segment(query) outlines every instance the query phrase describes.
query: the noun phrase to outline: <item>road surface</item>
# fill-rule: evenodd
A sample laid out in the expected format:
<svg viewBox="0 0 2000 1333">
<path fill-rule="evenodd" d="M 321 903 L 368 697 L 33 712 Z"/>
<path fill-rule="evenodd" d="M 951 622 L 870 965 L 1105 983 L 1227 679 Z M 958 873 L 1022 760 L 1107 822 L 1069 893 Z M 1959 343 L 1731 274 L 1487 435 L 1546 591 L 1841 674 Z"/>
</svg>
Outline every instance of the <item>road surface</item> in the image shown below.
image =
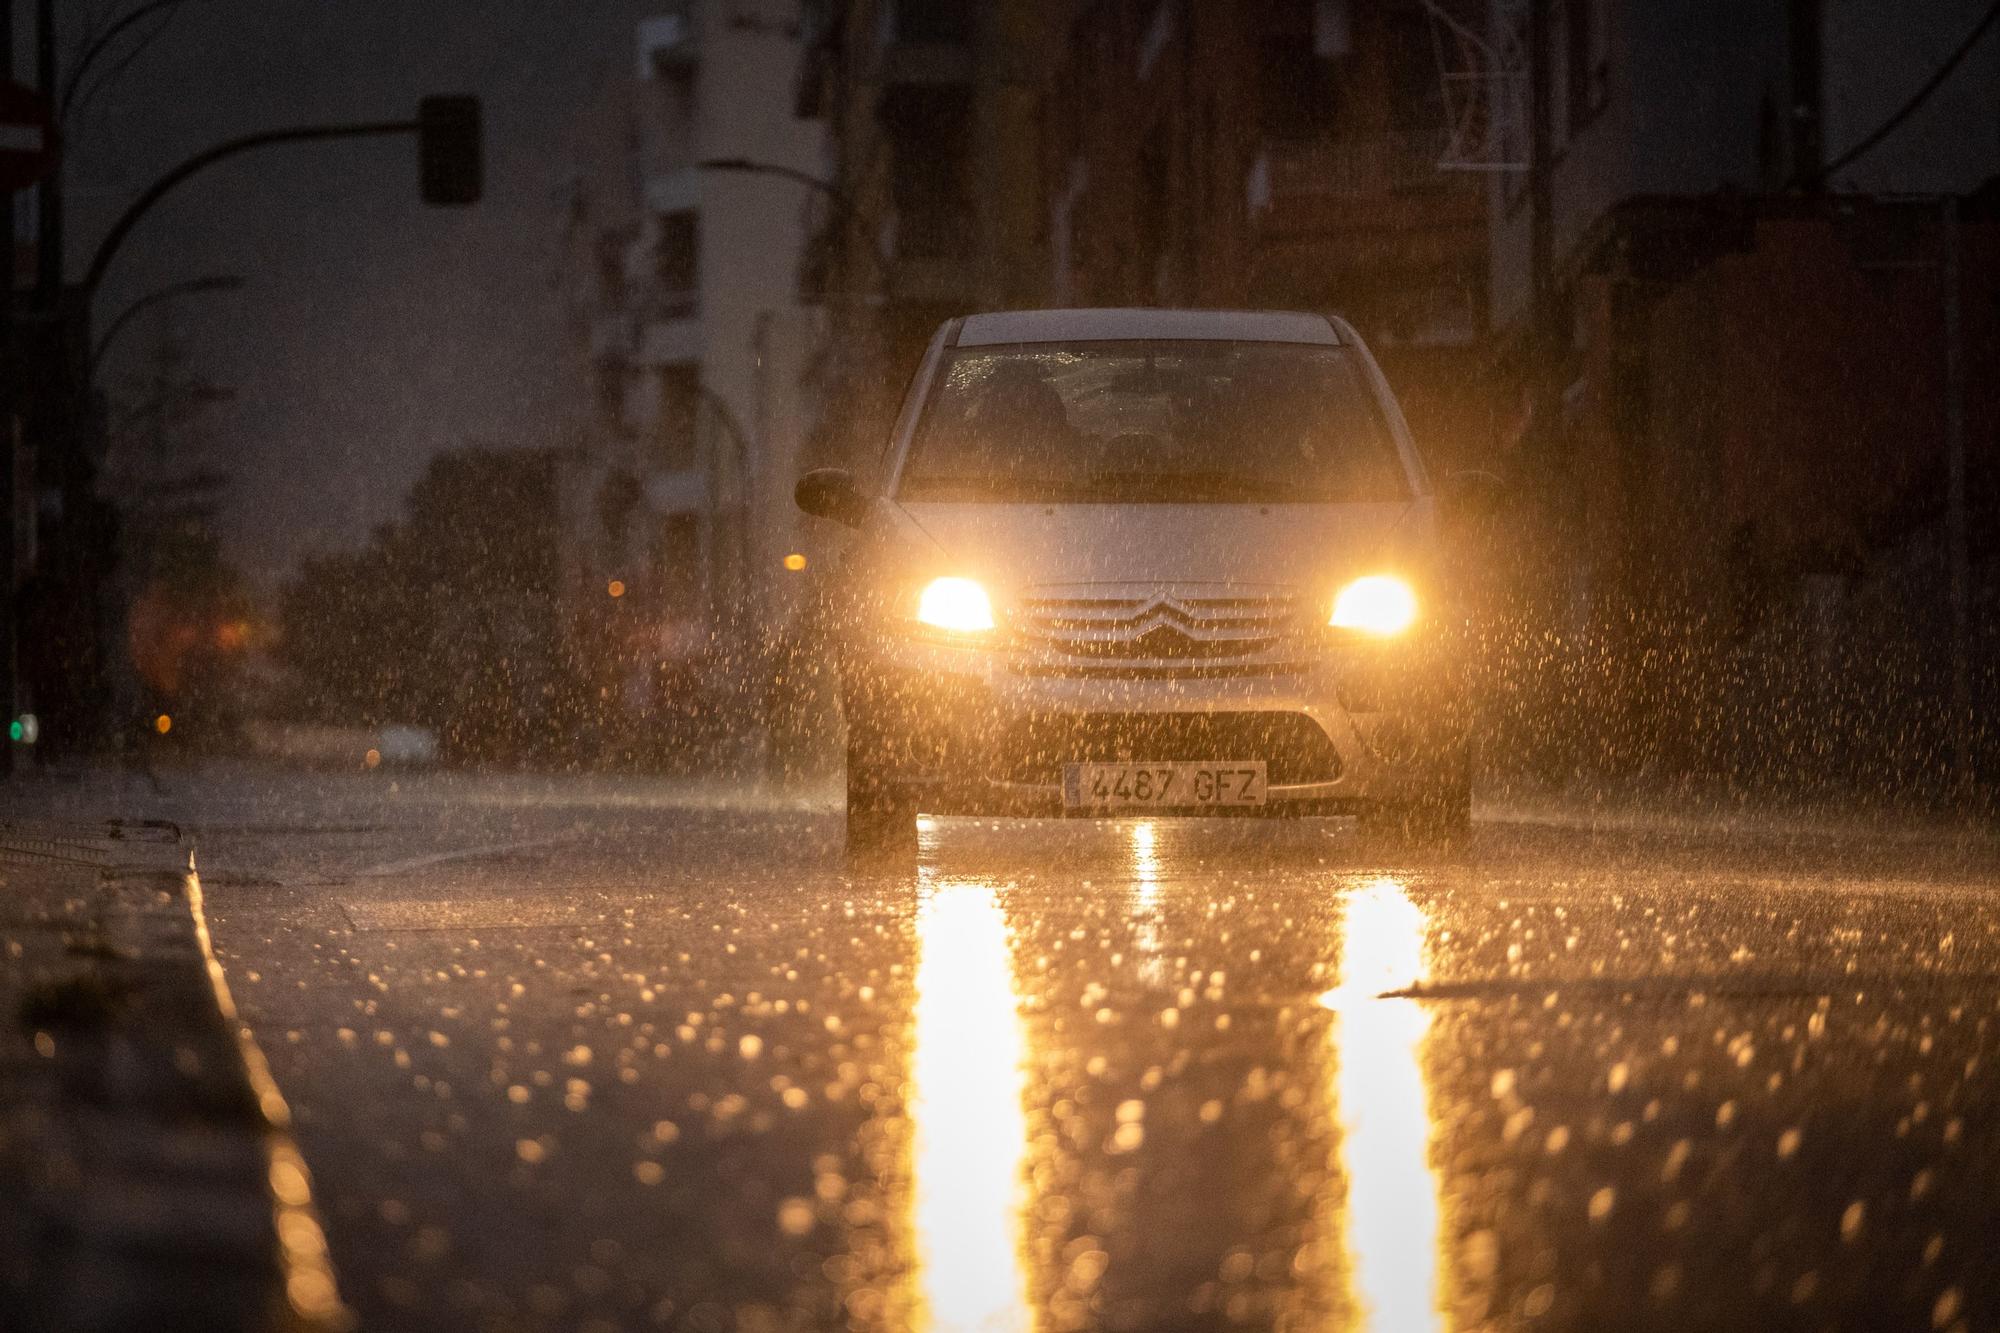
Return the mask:
<svg viewBox="0 0 2000 1333">
<path fill-rule="evenodd" d="M 1893 830 L 1483 819 L 1470 848 L 1445 858 L 1367 844 L 1344 822 L 936 823 L 912 871 L 849 873 L 830 806 L 755 799 L 701 784 L 374 774 L 307 777 L 246 770 L 179 782 L 154 811 L 186 818 L 195 836 L 219 953 L 299 1124 L 345 1295 L 368 1329 L 1384 1329 L 1995 1328 L 2000 1317 L 2000 854 L 1994 841 Z"/>
</svg>

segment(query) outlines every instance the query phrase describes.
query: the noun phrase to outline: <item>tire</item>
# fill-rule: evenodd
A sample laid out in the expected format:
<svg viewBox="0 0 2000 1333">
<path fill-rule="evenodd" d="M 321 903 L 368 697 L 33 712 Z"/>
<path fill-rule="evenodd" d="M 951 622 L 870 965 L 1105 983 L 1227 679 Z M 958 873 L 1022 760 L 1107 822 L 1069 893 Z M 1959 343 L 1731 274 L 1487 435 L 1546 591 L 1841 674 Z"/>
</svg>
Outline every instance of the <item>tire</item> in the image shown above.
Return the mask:
<svg viewBox="0 0 2000 1333">
<path fill-rule="evenodd" d="M 893 780 L 892 745 L 864 722 L 850 722 L 846 766 L 846 848 L 850 857 L 872 859 L 914 857 L 917 848 L 915 800 L 899 790 Z"/>
</svg>

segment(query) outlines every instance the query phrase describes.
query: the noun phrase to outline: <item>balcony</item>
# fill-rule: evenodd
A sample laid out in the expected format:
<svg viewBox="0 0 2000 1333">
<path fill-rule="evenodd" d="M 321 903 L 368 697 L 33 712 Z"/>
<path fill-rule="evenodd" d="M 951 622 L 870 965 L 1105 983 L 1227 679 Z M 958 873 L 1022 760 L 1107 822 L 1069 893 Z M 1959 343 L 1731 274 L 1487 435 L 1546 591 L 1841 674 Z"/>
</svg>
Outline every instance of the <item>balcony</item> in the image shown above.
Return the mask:
<svg viewBox="0 0 2000 1333">
<path fill-rule="evenodd" d="M 1352 139 L 1265 143 L 1251 174 L 1263 177 L 1263 207 L 1280 198 L 1376 198 L 1400 194 L 1450 192 L 1459 181 L 1457 174 L 1440 171 L 1438 163 L 1446 145 L 1438 135 L 1396 135 Z M 1257 212 L 1260 204 L 1253 190 L 1252 209 Z"/>
<path fill-rule="evenodd" d="M 696 318 L 700 310 L 700 293 L 696 290 L 656 288 L 646 290 L 638 307 L 639 318 L 645 322 L 668 322 Z"/>
<path fill-rule="evenodd" d="M 690 294 L 685 302 L 666 299 L 679 294 L 667 294 L 659 304 L 645 303 L 635 315 L 636 335 L 636 363 L 649 366 L 677 365 L 700 361 L 704 333 L 698 307 Z"/>
<path fill-rule="evenodd" d="M 642 81 L 655 78 L 671 81 L 684 81 L 692 78 L 700 65 L 700 50 L 697 32 L 692 22 L 686 16 L 668 15 L 642 20 L 639 26 L 638 54 L 639 58 L 638 76 Z"/>
<path fill-rule="evenodd" d="M 885 0 L 878 14 L 876 42 L 881 81 L 886 87 L 970 83 L 973 76 L 972 41 L 976 24 L 976 7 L 972 0 Z"/>
</svg>

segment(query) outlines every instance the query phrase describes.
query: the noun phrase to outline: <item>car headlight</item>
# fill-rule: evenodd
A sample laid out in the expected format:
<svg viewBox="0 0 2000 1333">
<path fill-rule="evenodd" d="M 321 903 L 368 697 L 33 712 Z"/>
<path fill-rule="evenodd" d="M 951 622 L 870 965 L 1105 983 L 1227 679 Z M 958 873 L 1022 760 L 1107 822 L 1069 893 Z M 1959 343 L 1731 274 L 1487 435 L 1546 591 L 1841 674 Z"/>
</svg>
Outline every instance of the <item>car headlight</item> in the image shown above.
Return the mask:
<svg viewBox="0 0 2000 1333">
<path fill-rule="evenodd" d="M 939 577 L 923 588 L 918 601 L 917 618 L 919 622 L 931 627 L 959 633 L 989 632 L 995 625 L 990 600 L 985 590 L 975 580 L 959 577 Z"/>
<path fill-rule="evenodd" d="M 1382 637 L 1393 637 L 1404 633 L 1416 621 L 1418 608 L 1415 593 L 1404 580 L 1388 575 L 1372 575 L 1353 580 L 1340 590 L 1335 599 L 1329 623 L 1332 627 Z"/>
</svg>

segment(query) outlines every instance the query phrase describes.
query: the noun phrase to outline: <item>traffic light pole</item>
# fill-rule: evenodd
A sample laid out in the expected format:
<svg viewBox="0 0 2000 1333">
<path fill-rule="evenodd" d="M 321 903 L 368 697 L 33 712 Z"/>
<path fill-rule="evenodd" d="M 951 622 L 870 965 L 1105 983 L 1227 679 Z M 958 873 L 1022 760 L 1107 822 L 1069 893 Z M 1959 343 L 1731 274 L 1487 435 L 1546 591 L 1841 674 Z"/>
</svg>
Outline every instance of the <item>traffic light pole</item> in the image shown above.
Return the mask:
<svg viewBox="0 0 2000 1333">
<path fill-rule="evenodd" d="M 97 248 L 80 285 L 86 305 L 95 294 L 118 251 L 138 222 L 173 189 L 215 163 L 261 148 L 292 143 L 410 135 L 418 138 L 421 190 L 425 202 L 445 206 L 465 206 L 478 201 L 483 185 L 482 122 L 478 99 L 465 96 L 429 96 L 421 100 L 417 118 L 409 120 L 304 126 L 265 131 L 230 139 L 192 156 L 154 182 L 118 217 Z"/>
<path fill-rule="evenodd" d="M 41 182 L 37 190 L 37 265 L 35 306 L 42 313 L 55 312 L 61 301 L 64 258 L 64 193 L 60 183 L 60 160 L 53 174 Z M 37 0 L 36 85 L 45 99 L 57 98 L 57 66 L 54 0 Z"/>
<path fill-rule="evenodd" d="M 477 97 L 439 95 L 422 98 L 415 119 L 292 127 L 235 137 L 190 157 L 155 181 L 126 208 L 99 243 L 79 284 L 65 289 L 60 182 L 44 185 L 38 215 L 44 228 L 34 293 L 42 334 L 68 335 L 73 346 L 60 352 L 77 377 L 54 392 L 92 399 L 95 362 L 89 338 L 91 307 L 116 256 L 139 222 L 176 187 L 214 164 L 260 148 L 303 142 L 406 136 L 418 139 L 419 185 L 424 203 L 456 207 L 477 202 L 483 190 L 482 117 Z M 0 189 L 0 375 L 0 759 L 0 777 L 11 773 L 18 753 L 7 733 L 21 718 L 17 663 L 20 636 L 17 453 L 25 388 L 13 278 L 14 218 L 12 193 Z M 81 85 L 73 76 L 67 95 L 57 95 L 51 0 L 35 0 L 43 20 L 37 52 L 44 94 L 65 107 Z M 13 86 L 13 0 L 0 0 L 0 86 Z M 79 63 L 79 76 L 118 31 L 170 0 L 158 0 L 134 10 L 100 38 Z M 74 440 L 37 441 L 59 449 L 74 445 Z"/>
<path fill-rule="evenodd" d="M 80 284 L 87 300 L 96 291 L 120 247 L 139 221 L 174 188 L 213 164 L 259 148 L 287 143 L 418 134 L 422 126 L 418 120 L 308 126 L 261 132 L 228 140 L 193 156 L 158 179 L 123 212 L 100 243 Z"/>
</svg>

